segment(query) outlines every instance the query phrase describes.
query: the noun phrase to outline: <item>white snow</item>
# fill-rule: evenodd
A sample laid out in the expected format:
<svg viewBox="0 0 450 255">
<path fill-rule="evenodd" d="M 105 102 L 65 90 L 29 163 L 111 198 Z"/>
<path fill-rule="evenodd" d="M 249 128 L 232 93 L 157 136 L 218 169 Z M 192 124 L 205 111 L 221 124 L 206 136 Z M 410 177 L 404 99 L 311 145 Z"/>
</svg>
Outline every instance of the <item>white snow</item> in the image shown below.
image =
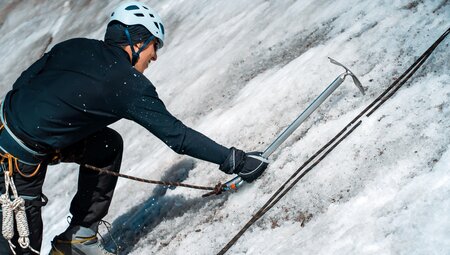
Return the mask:
<svg viewBox="0 0 450 255">
<path fill-rule="evenodd" d="M 144 1 L 158 11 L 165 22 L 167 41 L 156 62 L 144 73 L 154 84 L 170 111 L 185 123 L 228 147 L 234 146 L 249 151 L 265 149 L 343 69 L 327 62 L 329 55 L 349 67 L 360 79 L 367 91 L 363 97 L 349 79 L 273 154 L 268 170 L 259 180 L 235 193 L 207 199 L 201 198 L 202 192 L 180 188 L 173 190 L 125 180 L 119 180 L 107 220 L 113 224 L 112 233 L 127 254 L 215 254 L 227 243 L 290 175 L 374 99 L 449 27 L 450 5 L 447 0 L 345 1 L 271 1 L 256 0 L 200 1 Z M 304 178 L 233 246 L 228 254 L 450 254 L 450 82 L 449 39 L 447 38 L 408 83 L 370 117 Z M 0 74 L 1 98 L 5 95 L 22 71 L 58 42 L 74 37 L 103 38 L 109 14 L 120 1 L 43 1 L 1 0 L 0 5 Z M 111 125 L 122 134 L 126 146 L 122 168 L 123 173 L 151 179 L 180 179 L 187 183 L 212 186 L 231 178 L 218 170 L 216 165 L 177 155 L 143 128 L 127 120 Z M 43 210 L 44 230 L 42 254 L 48 253 L 51 239 L 66 228 L 70 200 L 76 191 L 77 165 L 63 164 L 49 168 L 43 191 L 51 200 Z M 109 240 L 108 247 L 115 247 Z"/>
</svg>

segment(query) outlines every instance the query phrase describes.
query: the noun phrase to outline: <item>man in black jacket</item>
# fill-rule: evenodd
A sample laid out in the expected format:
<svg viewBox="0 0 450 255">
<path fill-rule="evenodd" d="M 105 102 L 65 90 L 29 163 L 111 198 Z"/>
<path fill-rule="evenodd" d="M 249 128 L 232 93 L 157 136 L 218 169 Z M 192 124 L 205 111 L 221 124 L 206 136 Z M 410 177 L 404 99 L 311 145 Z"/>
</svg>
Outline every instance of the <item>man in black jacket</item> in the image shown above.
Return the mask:
<svg viewBox="0 0 450 255">
<path fill-rule="evenodd" d="M 146 128 L 177 153 L 187 155 L 220 165 L 220 169 L 228 174 L 237 174 L 249 183 L 261 175 L 267 166 L 266 160 L 254 154 L 250 155 L 235 148 L 226 148 L 187 126 L 168 112 L 152 84 L 143 74 L 150 62 L 157 60 L 157 52 L 164 44 L 164 26 L 158 14 L 148 6 L 135 2 L 120 5 L 111 15 L 104 41 L 78 38 L 66 41 L 58 44 L 21 74 L 1 104 L 0 152 L 2 160 L 1 166 L 4 173 L 0 178 L 0 192 L 4 195 L 0 201 L 5 206 L 13 204 L 16 198 L 13 193 L 17 191 L 19 196 L 25 200 L 27 223 L 30 231 L 28 244 L 19 225 L 12 234 L 0 238 L 0 254 L 7 254 L 15 246 L 18 254 L 27 254 L 40 249 L 42 237 L 41 207 L 46 199 L 42 194 L 42 186 L 48 164 L 60 162 L 74 162 L 80 164 L 78 190 L 71 204 L 70 211 L 73 216 L 67 230 L 53 240 L 51 254 L 105 254 L 97 239 L 98 222 L 107 214 L 118 177 L 101 174 L 88 169 L 83 165 L 87 164 L 117 172 L 120 168 L 123 146 L 122 138 L 118 133 L 106 126 L 124 118 L 134 121 Z M 1 213 L 6 215 L 6 209 Z"/>
</svg>

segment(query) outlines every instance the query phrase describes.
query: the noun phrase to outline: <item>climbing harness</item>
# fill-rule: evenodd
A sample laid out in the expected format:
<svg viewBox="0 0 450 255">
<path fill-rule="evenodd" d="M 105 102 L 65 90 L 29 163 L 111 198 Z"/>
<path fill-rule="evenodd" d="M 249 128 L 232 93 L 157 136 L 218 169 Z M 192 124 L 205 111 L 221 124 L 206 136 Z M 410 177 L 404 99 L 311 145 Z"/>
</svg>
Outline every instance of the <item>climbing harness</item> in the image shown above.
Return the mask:
<svg viewBox="0 0 450 255">
<path fill-rule="evenodd" d="M 443 41 L 450 32 L 450 27 L 433 43 L 433 45 L 429 48 L 397 79 L 379 96 L 368 106 L 361 112 L 349 123 L 334 137 L 303 164 L 300 167 L 271 197 L 254 215 L 236 235 L 227 243 L 223 249 L 218 252 L 218 255 L 222 255 L 226 253 L 248 229 L 253 224 L 275 205 L 289 191 L 310 171 L 333 150 L 336 146 L 356 129 L 362 122 L 361 118 L 365 115 L 368 117 L 382 105 L 386 101 L 400 89 L 427 59 L 438 45 Z"/>
<path fill-rule="evenodd" d="M 0 109 L 0 161 L 1 169 L 4 175 L 5 187 L 5 193 L 0 195 L 0 202 L 2 210 L 2 235 L 8 242 L 13 253 L 16 254 L 15 247 L 11 241 L 14 236 L 14 220 L 16 221 L 16 225 L 19 236 L 18 241 L 20 246 L 24 249 L 28 248 L 34 253 L 38 254 L 40 253 L 30 246 L 29 236 L 30 234 L 26 213 L 26 202 L 23 196 L 19 196 L 14 181 L 13 175 L 15 169 L 22 177 L 29 178 L 35 176 L 41 168 L 41 161 L 37 158 L 45 156 L 45 154 L 39 153 L 29 148 L 18 138 L 14 135 L 8 127 L 4 114 L 3 108 L 4 102 L 2 102 Z M 30 174 L 25 174 L 20 168 L 18 164 L 19 162 L 26 165 L 35 166 L 35 170 Z M 44 198 L 44 203 L 40 202 L 38 206 L 42 206 L 46 204 L 46 198 Z M 11 190 L 12 195 L 9 194 Z M 37 203 L 30 203 L 34 205 Z"/>
</svg>

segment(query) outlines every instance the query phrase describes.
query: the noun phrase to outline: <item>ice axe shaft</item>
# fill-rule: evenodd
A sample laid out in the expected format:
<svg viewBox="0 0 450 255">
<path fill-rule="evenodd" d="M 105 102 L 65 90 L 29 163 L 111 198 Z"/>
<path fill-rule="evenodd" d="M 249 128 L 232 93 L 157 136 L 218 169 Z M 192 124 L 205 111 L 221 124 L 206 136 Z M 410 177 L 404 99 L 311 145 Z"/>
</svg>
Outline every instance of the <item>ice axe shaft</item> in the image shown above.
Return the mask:
<svg viewBox="0 0 450 255">
<path fill-rule="evenodd" d="M 361 84 L 354 74 L 350 71 L 344 66 L 331 58 L 329 58 L 332 63 L 344 67 L 346 71 L 337 77 L 317 98 L 303 111 L 291 125 L 287 127 L 263 153 L 261 157 L 268 158 L 276 150 L 314 111 L 340 86 L 345 79 L 347 75 L 351 76 L 356 85 L 364 95 L 364 90 Z"/>
<path fill-rule="evenodd" d="M 339 75 L 318 97 L 295 119 L 293 123 L 288 126 L 267 148 L 263 153 L 261 157 L 267 158 L 274 153 L 285 140 L 313 113 L 334 91 L 340 86 L 347 76 L 351 76 L 355 84 L 364 96 L 364 89 L 360 82 L 354 74 L 346 67 L 332 58 L 329 58 L 331 63 L 335 64 L 344 68 L 345 72 Z M 224 184 L 224 190 L 236 190 L 245 182 L 238 176 Z"/>
</svg>

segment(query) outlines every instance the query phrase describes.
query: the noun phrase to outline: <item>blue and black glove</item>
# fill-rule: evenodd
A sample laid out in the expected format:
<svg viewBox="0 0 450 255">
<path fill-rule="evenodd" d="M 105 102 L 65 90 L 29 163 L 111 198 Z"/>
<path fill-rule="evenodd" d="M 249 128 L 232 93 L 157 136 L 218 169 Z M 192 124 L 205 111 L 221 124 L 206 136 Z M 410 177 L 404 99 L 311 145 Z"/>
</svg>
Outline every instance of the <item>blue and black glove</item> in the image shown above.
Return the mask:
<svg viewBox="0 0 450 255">
<path fill-rule="evenodd" d="M 240 176 L 243 180 L 249 183 L 252 182 L 260 176 L 264 172 L 268 165 L 268 160 L 262 157 L 262 152 L 254 152 L 246 153 L 233 147 L 232 147 L 228 156 L 226 160 L 220 165 L 219 169 L 228 174 L 236 174 Z"/>
</svg>

